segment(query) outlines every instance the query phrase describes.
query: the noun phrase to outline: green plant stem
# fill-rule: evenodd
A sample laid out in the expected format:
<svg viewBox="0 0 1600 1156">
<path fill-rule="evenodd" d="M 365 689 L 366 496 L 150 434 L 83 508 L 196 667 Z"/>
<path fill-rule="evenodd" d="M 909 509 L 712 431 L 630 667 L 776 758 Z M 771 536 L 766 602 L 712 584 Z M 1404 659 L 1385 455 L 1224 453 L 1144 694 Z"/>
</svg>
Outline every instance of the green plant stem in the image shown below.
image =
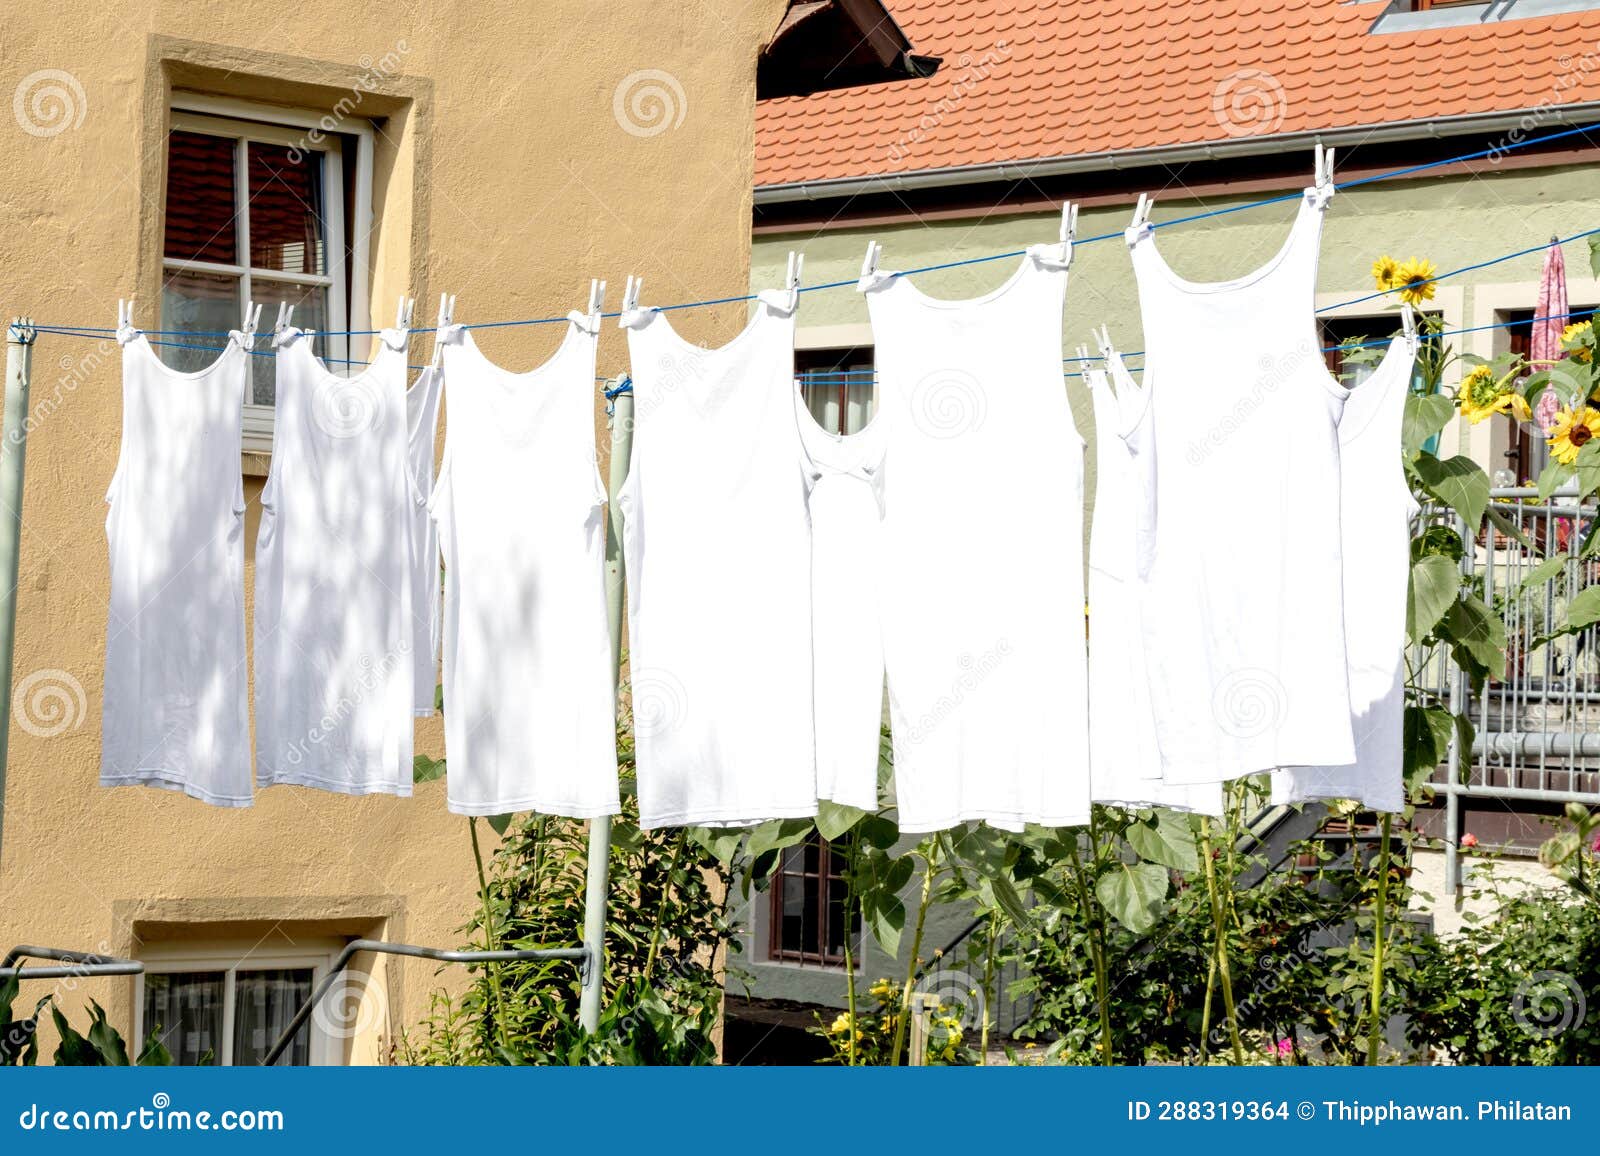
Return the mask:
<svg viewBox="0 0 1600 1156">
<path fill-rule="evenodd" d="M 915 927 L 905 981 L 900 997 L 900 1013 L 898 1017 L 889 1057 L 889 1066 L 899 1066 L 907 1032 L 913 988 L 915 983 L 919 958 L 938 860 L 939 838 L 935 837 L 928 842 L 924 856 L 924 868 Z"/>
<path fill-rule="evenodd" d="M 1384 979 L 1385 951 L 1385 924 L 1387 911 L 1391 826 L 1392 816 L 1385 812 L 1380 821 L 1380 848 L 1374 922 L 1374 940 L 1369 998 L 1369 1013 L 1370 1017 L 1367 1047 L 1367 1064 L 1378 1065 L 1382 1035 L 1382 991 Z"/>
<path fill-rule="evenodd" d="M 644 983 L 649 984 L 659 952 L 667 903 L 672 891 L 673 879 L 688 841 L 687 828 L 680 830 L 665 876 L 654 919 L 644 968 L 641 977 Z"/>
<path fill-rule="evenodd" d="M 477 816 L 469 816 L 469 832 L 479 885 L 483 910 L 486 951 L 497 951 L 491 900 L 476 826 Z M 502 1048 L 509 1050 L 509 1040 L 504 1011 L 504 1001 L 500 983 L 499 964 L 491 963 L 485 966 L 494 1008 L 495 1021 Z"/>
<path fill-rule="evenodd" d="M 1091 898 L 1086 874 L 1075 838 L 1070 843 L 1073 875 L 1090 938 L 1090 947 L 1095 979 L 1096 1000 L 1101 1032 L 1100 1048 L 1103 1066 L 1112 1066 L 1114 1062 L 1109 1007 L 1109 985 L 1102 917 Z M 1095 839 L 1096 828 L 1091 815 L 1090 838 L 1098 858 L 1098 845 Z"/>
<path fill-rule="evenodd" d="M 999 912 L 990 912 L 988 935 L 985 954 L 985 964 L 982 988 L 982 1022 L 980 1036 L 979 1066 L 986 1066 L 991 1026 L 991 1012 L 992 1004 L 991 995 L 995 980 L 996 947 L 999 923 Z"/>
<path fill-rule="evenodd" d="M 846 889 L 844 901 L 844 930 L 843 947 L 847 994 L 847 1005 L 849 1029 L 847 1039 L 847 1066 L 857 1066 L 857 983 L 852 943 L 853 915 L 857 899 L 854 887 L 854 879 L 858 849 L 858 831 L 852 828 L 846 846 Z"/>
<path fill-rule="evenodd" d="M 1199 1056 L 1202 1066 L 1206 1063 L 1209 1053 L 1209 1039 L 1211 1015 L 1217 974 L 1217 959 L 1214 942 L 1208 956 L 1207 980 L 1205 990 L 1199 1046 Z"/>
<path fill-rule="evenodd" d="M 1223 905 L 1217 881 L 1209 818 L 1202 816 L 1200 822 L 1200 839 L 1206 879 L 1213 919 L 1215 942 L 1215 956 L 1221 981 L 1225 1012 L 1227 1016 L 1234 1062 L 1241 1067 L 1244 1063 L 1244 1055 L 1232 989 L 1230 960 L 1226 944 L 1226 924 Z"/>
</svg>

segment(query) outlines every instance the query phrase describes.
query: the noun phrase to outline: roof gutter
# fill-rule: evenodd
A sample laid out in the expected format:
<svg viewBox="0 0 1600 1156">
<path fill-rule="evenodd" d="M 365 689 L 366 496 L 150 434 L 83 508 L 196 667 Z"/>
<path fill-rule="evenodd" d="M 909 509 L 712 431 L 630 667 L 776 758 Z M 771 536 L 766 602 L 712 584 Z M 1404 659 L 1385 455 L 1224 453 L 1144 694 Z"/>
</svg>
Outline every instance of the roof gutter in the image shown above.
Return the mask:
<svg viewBox="0 0 1600 1156">
<path fill-rule="evenodd" d="M 1218 142 L 1092 153 L 924 170 L 900 174 L 841 178 L 757 186 L 754 190 L 755 205 L 787 203 L 855 196 L 882 192 L 923 189 L 1047 177 L 1087 172 L 1210 161 L 1312 148 L 1316 144 L 1338 147 L 1431 137 L 1444 137 L 1518 130 L 1525 136 L 1537 135 L 1547 128 L 1600 119 L 1600 101 L 1558 106 L 1544 105 L 1520 111 L 1435 118 L 1298 133 L 1265 135 Z"/>
</svg>

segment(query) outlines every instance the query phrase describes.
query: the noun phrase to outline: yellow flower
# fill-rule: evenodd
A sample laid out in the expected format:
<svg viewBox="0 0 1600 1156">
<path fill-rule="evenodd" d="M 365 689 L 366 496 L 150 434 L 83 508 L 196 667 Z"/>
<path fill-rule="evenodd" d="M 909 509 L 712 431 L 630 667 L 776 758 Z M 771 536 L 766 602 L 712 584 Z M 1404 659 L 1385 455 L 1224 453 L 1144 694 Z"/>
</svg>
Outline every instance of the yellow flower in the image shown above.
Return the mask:
<svg viewBox="0 0 1600 1156">
<path fill-rule="evenodd" d="M 1592 321 L 1583 321 L 1566 326 L 1561 337 L 1561 346 L 1570 353 L 1572 360 L 1584 363 L 1590 362 L 1592 358 L 1591 337 L 1593 330 Z"/>
<path fill-rule="evenodd" d="M 850 1017 L 848 1012 L 842 1012 L 833 1022 L 829 1029 L 829 1034 L 834 1034 L 847 1033 L 850 1029 Z"/>
<path fill-rule="evenodd" d="M 1531 410 L 1527 402 L 1512 385 L 1509 377 L 1497 379 L 1488 365 L 1478 365 L 1464 378 L 1457 392 L 1461 413 L 1472 424 L 1477 424 L 1499 413 L 1509 413 L 1519 421 L 1531 421 Z"/>
<path fill-rule="evenodd" d="M 1387 255 L 1382 255 L 1373 264 L 1371 270 L 1377 289 L 1384 291 L 1394 287 L 1399 270 L 1399 263 L 1393 258 Z"/>
<path fill-rule="evenodd" d="M 1583 446 L 1600 434 L 1600 410 L 1585 405 L 1581 410 L 1575 412 L 1565 409 L 1558 411 L 1556 421 L 1547 440 L 1553 455 L 1562 464 L 1571 465 L 1576 461 Z"/>
<path fill-rule="evenodd" d="M 1434 298 L 1436 267 L 1432 262 L 1421 258 L 1414 257 L 1401 264 L 1393 279 L 1393 287 L 1406 286 L 1401 289 L 1400 296 L 1403 301 L 1415 306 Z"/>
</svg>

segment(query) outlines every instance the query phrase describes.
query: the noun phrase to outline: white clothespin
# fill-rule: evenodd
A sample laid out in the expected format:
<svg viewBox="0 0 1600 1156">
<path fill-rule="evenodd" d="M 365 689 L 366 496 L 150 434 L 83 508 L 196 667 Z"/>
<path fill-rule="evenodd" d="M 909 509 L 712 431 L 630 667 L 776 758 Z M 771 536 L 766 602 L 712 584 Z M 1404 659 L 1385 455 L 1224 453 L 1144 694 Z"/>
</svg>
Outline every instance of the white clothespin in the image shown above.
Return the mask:
<svg viewBox="0 0 1600 1156">
<path fill-rule="evenodd" d="M 1402 301 L 1401 306 L 1402 329 L 1404 337 L 1415 345 L 1418 339 L 1418 324 L 1415 310 L 1411 303 Z"/>
<path fill-rule="evenodd" d="M 132 319 L 134 299 L 131 297 L 125 300 L 119 299 L 118 304 L 116 337 L 120 345 L 125 345 L 138 335 L 138 331 L 133 325 Z"/>
<path fill-rule="evenodd" d="M 869 241 L 867 247 L 862 266 L 860 276 L 863 281 L 870 279 L 878 272 L 878 261 L 882 251 L 881 245 L 875 241 Z"/>
<path fill-rule="evenodd" d="M 1116 357 L 1116 351 L 1112 343 L 1107 325 L 1103 324 L 1096 330 L 1092 330 L 1092 334 L 1095 338 L 1099 349 L 1100 356 L 1108 362 Z"/>
<path fill-rule="evenodd" d="M 1326 148 L 1320 142 L 1315 146 L 1314 165 L 1314 191 L 1319 207 L 1325 206 L 1334 194 L 1333 170 L 1335 150 L 1331 147 Z"/>
<path fill-rule="evenodd" d="M 435 330 L 435 341 L 430 365 L 434 368 L 439 367 L 442 357 L 442 351 L 446 344 L 460 340 L 461 328 L 454 323 L 453 318 L 457 298 L 452 295 L 442 293 Z"/>
<path fill-rule="evenodd" d="M 1063 203 L 1059 238 L 1061 247 L 1061 261 L 1069 267 L 1073 256 L 1073 245 L 1075 238 L 1079 212 L 1079 206 L 1075 203 L 1068 201 Z"/>
<path fill-rule="evenodd" d="M 274 325 L 271 346 L 276 349 L 280 347 L 292 338 L 292 317 L 294 310 L 294 305 L 284 302 L 280 302 L 277 317 Z"/>
<path fill-rule="evenodd" d="M 253 348 L 254 339 L 258 329 L 263 306 L 247 300 L 244 307 L 241 329 L 243 347 L 248 350 Z"/>
<path fill-rule="evenodd" d="M 398 301 L 394 328 L 403 331 L 408 331 L 411 327 L 414 315 L 415 300 L 401 295 Z"/>
<path fill-rule="evenodd" d="M 618 319 L 619 328 L 642 328 L 658 311 L 653 309 L 639 307 L 639 299 L 642 292 L 643 277 L 630 275 L 626 281 Z"/>
<path fill-rule="evenodd" d="M 1076 349 L 1076 360 L 1086 373 L 1088 369 L 1088 364 L 1092 359 L 1090 349 L 1088 345 L 1080 343 Z"/>
<path fill-rule="evenodd" d="M 591 279 L 587 313 L 590 319 L 590 327 L 592 331 L 598 332 L 600 324 L 607 284 L 604 280 Z"/>
<path fill-rule="evenodd" d="M 788 261 L 786 277 L 786 288 L 789 294 L 788 312 L 794 312 L 797 308 L 799 299 L 798 294 L 801 275 L 803 269 L 804 255 L 791 250 L 788 254 Z"/>
<path fill-rule="evenodd" d="M 1148 194 L 1140 193 L 1131 222 L 1125 232 L 1125 240 L 1131 246 L 1151 234 L 1154 229 L 1150 221 L 1150 214 L 1154 205 L 1154 198 Z"/>
</svg>

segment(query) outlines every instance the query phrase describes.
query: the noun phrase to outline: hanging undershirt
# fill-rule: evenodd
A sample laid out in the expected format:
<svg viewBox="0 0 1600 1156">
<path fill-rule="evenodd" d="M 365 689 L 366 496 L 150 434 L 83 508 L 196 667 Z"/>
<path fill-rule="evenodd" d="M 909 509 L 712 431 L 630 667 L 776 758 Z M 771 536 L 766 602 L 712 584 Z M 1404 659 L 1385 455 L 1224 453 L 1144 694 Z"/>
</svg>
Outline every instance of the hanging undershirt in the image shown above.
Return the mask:
<svg viewBox="0 0 1600 1156">
<path fill-rule="evenodd" d="M 240 465 L 242 406 L 250 378 L 250 337 L 236 331 L 213 363 L 196 373 L 177 373 L 162 364 L 141 332 L 124 326 L 116 334 L 122 347 L 123 405 L 120 456 L 106 496 L 111 589 L 105 664 L 100 781 L 104 786 L 145 785 L 170 789 L 218 806 L 245 807 L 252 803 L 247 704 L 243 574 L 244 500 Z"/>
<path fill-rule="evenodd" d="M 1400 812 L 1405 808 L 1404 741 L 1406 605 L 1410 571 L 1410 524 L 1419 509 L 1407 483 L 1402 462 L 1402 422 L 1417 349 L 1411 338 L 1397 338 L 1371 376 L 1351 390 L 1340 422 L 1343 594 L 1345 607 L 1354 609 L 1345 619 L 1348 671 L 1356 752 L 1354 763 L 1341 766 L 1295 767 L 1272 772 L 1272 803 L 1297 803 L 1315 799 L 1353 799 L 1376 811 Z"/>
<path fill-rule="evenodd" d="M 1224 810 L 1221 784 L 1163 784 L 1141 636 L 1137 572 L 1139 465 L 1134 452 L 1148 442 L 1150 412 L 1147 393 L 1137 385 L 1117 353 L 1107 357 L 1108 372 L 1092 368 L 1085 372 L 1095 420 L 1096 478 L 1088 564 L 1089 650 L 1089 735 L 1092 796 L 1095 802 L 1132 807 L 1160 806 L 1218 816 Z"/>
<path fill-rule="evenodd" d="M 1067 275 L 1056 246 L 1032 248 L 1006 283 L 982 297 L 954 302 L 927 297 L 904 276 L 875 272 L 862 279 L 872 320 L 886 443 L 884 477 L 884 641 L 899 827 L 906 832 L 936 831 L 977 819 L 1013 831 L 1031 822 L 1060 827 L 1087 822 L 1089 810 L 1082 522 L 1084 445 L 1069 410 L 1061 360 L 1062 313 Z"/>
<path fill-rule="evenodd" d="M 663 312 L 641 309 L 625 312 L 635 403 L 635 429 L 630 472 L 620 494 L 629 615 L 629 662 L 641 827 L 695 825 L 734 826 L 815 814 L 817 793 L 812 701 L 810 546 L 803 474 L 793 403 L 793 302 L 789 293 L 763 293 L 745 330 L 720 349 L 703 349 L 678 337 Z"/>
<path fill-rule="evenodd" d="M 1354 757 L 1345 651 L 1341 580 L 1338 424 L 1346 392 L 1325 367 L 1312 311 L 1321 226 L 1331 187 L 1307 190 L 1284 246 L 1265 266 L 1237 280 L 1208 284 L 1183 281 L 1160 258 L 1149 226 L 1127 230 L 1145 333 L 1144 384 L 1152 411 L 1154 489 L 1143 497 L 1154 526 L 1153 551 L 1141 579 L 1141 616 L 1155 723 L 1165 782 L 1200 783 L 1231 779 L 1287 765 L 1349 763 Z"/>
<path fill-rule="evenodd" d="M 413 708 L 418 717 L 432 716 L 435 710 L 439 650 L 442 625 L 439 533 L 427 509 L 434 481 L 434 456 L 443 373 L 435 366 L 424 368 L 406 394 L 408 434 L 408 459 L 415 489 L 412 523 L 413 654 L 415 679 Z"/>
<path fill-rule="evenodd" d="M 581 819 L 618 811 L 615 711 L 604 581 L 604 493 L 596 466 L 593 407 L 598 318 L 572 314 L 563 343 L 544 365 L 527 373 L 510 373 L 487 361 L 465 328 L 440 335 L 449 411 L 444 456 L 431 503 L 445 557 L 444 693 L 448 807 L 457 814 L 494 815 L 529 810 Z"/>
<path fill-rule="evenodd" d="M 817 424 L 798 389 L 795 404 L 807 481 L 811 539 L 811 614 L 818 797 L 867 811 L 877 811 L 884 673 L 880 613 L 882 570 L 882 469 L 884 453 L 883 423 L 874 420 L 854 435 L 832 435 Z"/>
<path fill-rule="evenodd" d="M 415 675 L 413 654 L 412 537 L 417 495 L 409 469 L 404 330 L 383 330 L 372 365 L 349 378 L 331 373 L 312 354 L 310 333 L 290 329 L 277 340 L 276 407 L 271 468 L 261 496 L 262 513 L 256 546 L 255 667 L 257 785 L 293 784 L 349 794 L 384 793 L 409 797 L 412 791 Z"/>
</svg>

